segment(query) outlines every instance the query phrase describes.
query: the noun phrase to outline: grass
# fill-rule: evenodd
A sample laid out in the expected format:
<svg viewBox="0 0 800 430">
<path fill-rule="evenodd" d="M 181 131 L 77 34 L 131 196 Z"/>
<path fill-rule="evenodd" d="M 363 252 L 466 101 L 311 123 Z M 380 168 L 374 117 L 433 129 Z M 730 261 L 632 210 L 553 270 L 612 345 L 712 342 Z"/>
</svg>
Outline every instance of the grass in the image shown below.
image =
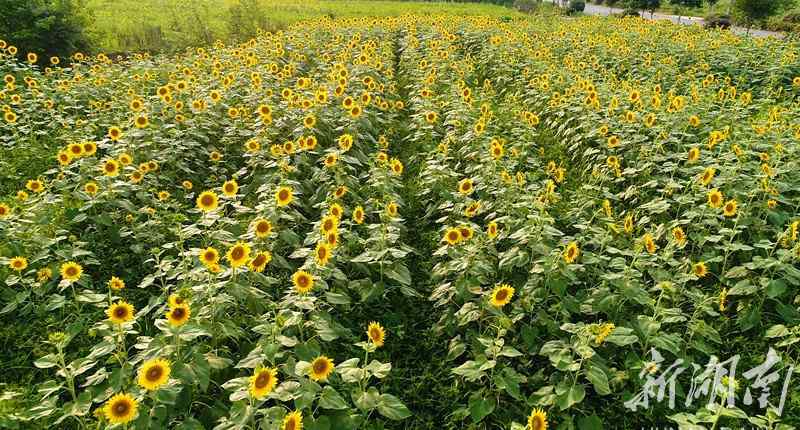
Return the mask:
<svg viewBox="0 0 800 430">
<path fill-rule="evenodd" d="M 89 32 L 92 36 L 98 49 L 105 52 L 117 53 L 135 51 L 174 51 L 190 46 L 206 45 L 218 40 L 243 40 L 252 36 L 258 28 L 270 31 L 281 30 L 298 21 L 324 17 L 396 16 L 416 12 L 451 15 L 474 15 L 519 17 L 523 15 L 511 9 L 491 4 L 427 2 L 377 1 L 331 1 L 311 0 L 300 3 L 288 0 L 89 0 L 88 9 L 92 16 Z"/>
</svg>

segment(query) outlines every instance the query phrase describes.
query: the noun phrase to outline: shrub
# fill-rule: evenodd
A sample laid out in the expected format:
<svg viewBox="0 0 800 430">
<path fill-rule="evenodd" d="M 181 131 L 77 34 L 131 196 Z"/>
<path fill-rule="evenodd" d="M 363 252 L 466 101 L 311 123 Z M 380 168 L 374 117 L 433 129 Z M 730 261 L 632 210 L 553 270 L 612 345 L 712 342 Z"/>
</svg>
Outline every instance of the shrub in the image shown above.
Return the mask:
<svg viewBox="0 0 800 430">
<path fill-rule="evenodd" d="M 731 20 L 730 16 L 722 15 L 711 14 L 705 17 L 704 28 L 714 28 L 729 29 L 731 26 Z"/>
<path fill-rule="evenodd" d="M 582 12 L 585 10 L 585 2 L 581 0 L 571 0 L 568 7 L 568 13 L 570 14 Z"/>
<path fill-rule="evenodd" d="M 17 46 L 21 55 L 31 52 L 38 52 L 40 62 L 45 58 L 55 56 L 63 57 L 88 48 L 89 43 L 85 28 L 87 20 L 85 0 L 5 0 L 0 8 L 0 28 L 4 29 L 2 35 L 8 42 Z"/>
<path fill-rule="evenodd" d="M 513 6 L 518 10 L 522 12 L 529 13 L 535 11 L 538 7 L 538 3 L 534 0 L 515 0 Z"/>
</svg>

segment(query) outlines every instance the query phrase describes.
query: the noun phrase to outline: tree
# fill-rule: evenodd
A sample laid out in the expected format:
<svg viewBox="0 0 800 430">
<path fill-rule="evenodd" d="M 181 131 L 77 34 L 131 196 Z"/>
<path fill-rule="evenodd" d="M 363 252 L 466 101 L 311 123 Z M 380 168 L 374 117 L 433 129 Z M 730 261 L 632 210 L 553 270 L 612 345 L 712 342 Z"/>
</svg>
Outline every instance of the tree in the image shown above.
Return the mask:
<svg viewBox="0 0 800 430">
<path fill-rule="evenodd" d="M 776 14 L 784 8 L 791 6 L 793 0 L 733 0 L 733 13 L 737 20 L 743 22 L 748 29 L 755 23 Z"/>
<path fill-rule="evenodd" d="M 629 0 L 625 3 L 627 8 L 635 9 L 643 11 L 649 11 L 652 19 L 655 10 L 661 6 L 661 0 Z"/>
<path fill-rule="evenodd" d="M 85 0 L 4 0 L 0 9 L 0 29 L 2 29 L 2 37 L 9 43 L 18 47 L 20 54 L 24 56 L 29 52 L 39 53 L 39 61 L 43 62 L 52 56 L 68 56 L 75 52 L 87 49 L 89 45 L 85 30 L 85 25 L 87 21 Z"/>
<path fill-rule="evenodd" d="M 675 6 L 676 6 L 677 10 L 678 18 L 678 22 L 680 22 L 682 14 L 684 8 L 699 7 L 702 5 L 702 0 L 670 0 L 670 3 Z"/>
</svg>

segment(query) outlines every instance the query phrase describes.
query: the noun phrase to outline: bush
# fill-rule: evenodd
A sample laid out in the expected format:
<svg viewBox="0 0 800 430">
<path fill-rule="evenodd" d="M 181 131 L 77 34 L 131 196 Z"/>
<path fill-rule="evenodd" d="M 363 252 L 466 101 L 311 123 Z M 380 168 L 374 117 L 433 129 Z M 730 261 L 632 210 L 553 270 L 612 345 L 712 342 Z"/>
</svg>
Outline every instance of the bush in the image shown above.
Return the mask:
<svg viewBox="0 0 800 430">
<path fill-rule="evenodd" d="M 617 16 L 621 17 L 629 17 L 627 16 L 639 17 L 641 16 L 639 10 L 635 8 L 627 8 Z"/>
<path fill-rule="evenodd" d="M 568 13 L 570 14 L 583 12 L 585 9 L 585 2 L 581 0 L 571 0 L 568 7 Z"/>
<path fill-rule="evenodd" d="M 53 56 L 66 57 L 77 51 L 86 50 L 89 46 L 88 38 L 85 29 L 87 20 L 85 0 L 5 0 L 0 8 L 0 28 L 4 29 L 2 35 L 10 43 L 17 46 L 21 55 L 31 52 L 40 54 L 39 62 L 44 58 Z"/>
<path fill-rule="evenodd" d="M 525 13 L 529 13 L 535 11 L 538 7 L 538 3 L 534 0 L 515 0 L 513 5 L 515 9 Z"/>
<path fill-rule="evenodd" d="M 731 20 L 730 16 L 724 15 L 718 15 L 712 14 L 705 17 L 704 28 L 714 28 L 729 29 L 731 26 Z"/>
<path fill-rule="evenodd" d="M 774 31 L 795 32 L 800 32 L 800 9 L 795 9 L 786 12 L 781 16 L 772 17 L 767 22 L 767 29 Z"/>
</svg>

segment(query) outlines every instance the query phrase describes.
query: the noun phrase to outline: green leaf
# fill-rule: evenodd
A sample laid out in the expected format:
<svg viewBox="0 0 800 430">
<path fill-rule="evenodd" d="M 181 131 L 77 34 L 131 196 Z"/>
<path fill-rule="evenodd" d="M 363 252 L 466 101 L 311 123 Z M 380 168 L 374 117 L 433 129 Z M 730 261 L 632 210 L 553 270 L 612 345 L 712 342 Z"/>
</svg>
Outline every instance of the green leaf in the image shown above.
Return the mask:
<svg viewBox="0 0 800 430">
<path fill-rule="evenodd" d="M 393 420 L 402 420 L 412 416 L 411 412 L 408 409 L 397 397 L 389 394 L 381 394 L 378 406 L 378 411 L 383 416 Z"/>
<path fill-rule="evenodd" d="M 320 395 L 319 402 L 319 407 L 326 409 L 339 410 L 349 408 L 345 400 L 333 387 L 329 386 L 325 386 L 322 391 Z"/>
<path fill-rule="evenodd" d="M 589 363 L 585 369 L 585 374 L 587 378 L 592 384 L 596 392 L 601 395 L 606 395 L 611 393 L 609 385 L 608 378 L 605 372 L 599 367 Z"/>
<path fill-rule="evenodd" d="M 57 354 L 49 354 L 34 361 L 34 366 L 41 369 L 45 369 L 54 367 L 58 365 L 59 361 Z"/>
<path fill-rule="evenodd" d="M 583 417 L 578 420 L 578 430 L 603 430 L 603 424 L 601 419 L 596 415 L 587 416 Z"/>
<path fill-rule="evenodd" d="M 469 400 L 469 411 L 473 422 L 477 423 L 493 412 L 496 406 L 495 399 L 494 397 L 486 398 L 479 395 L 473 395 Z"/>
<path fill-rule="evenodd" d="M 562 385 L 558 386 L 556 391 L 557 395 L 556 402 L 558 406 L 561 410 L 565 410 L 576 404 L 581 402 L 585 396 L 585 388 L 580 384 L 569 386 L 568 388 Z"/>
</svg>

